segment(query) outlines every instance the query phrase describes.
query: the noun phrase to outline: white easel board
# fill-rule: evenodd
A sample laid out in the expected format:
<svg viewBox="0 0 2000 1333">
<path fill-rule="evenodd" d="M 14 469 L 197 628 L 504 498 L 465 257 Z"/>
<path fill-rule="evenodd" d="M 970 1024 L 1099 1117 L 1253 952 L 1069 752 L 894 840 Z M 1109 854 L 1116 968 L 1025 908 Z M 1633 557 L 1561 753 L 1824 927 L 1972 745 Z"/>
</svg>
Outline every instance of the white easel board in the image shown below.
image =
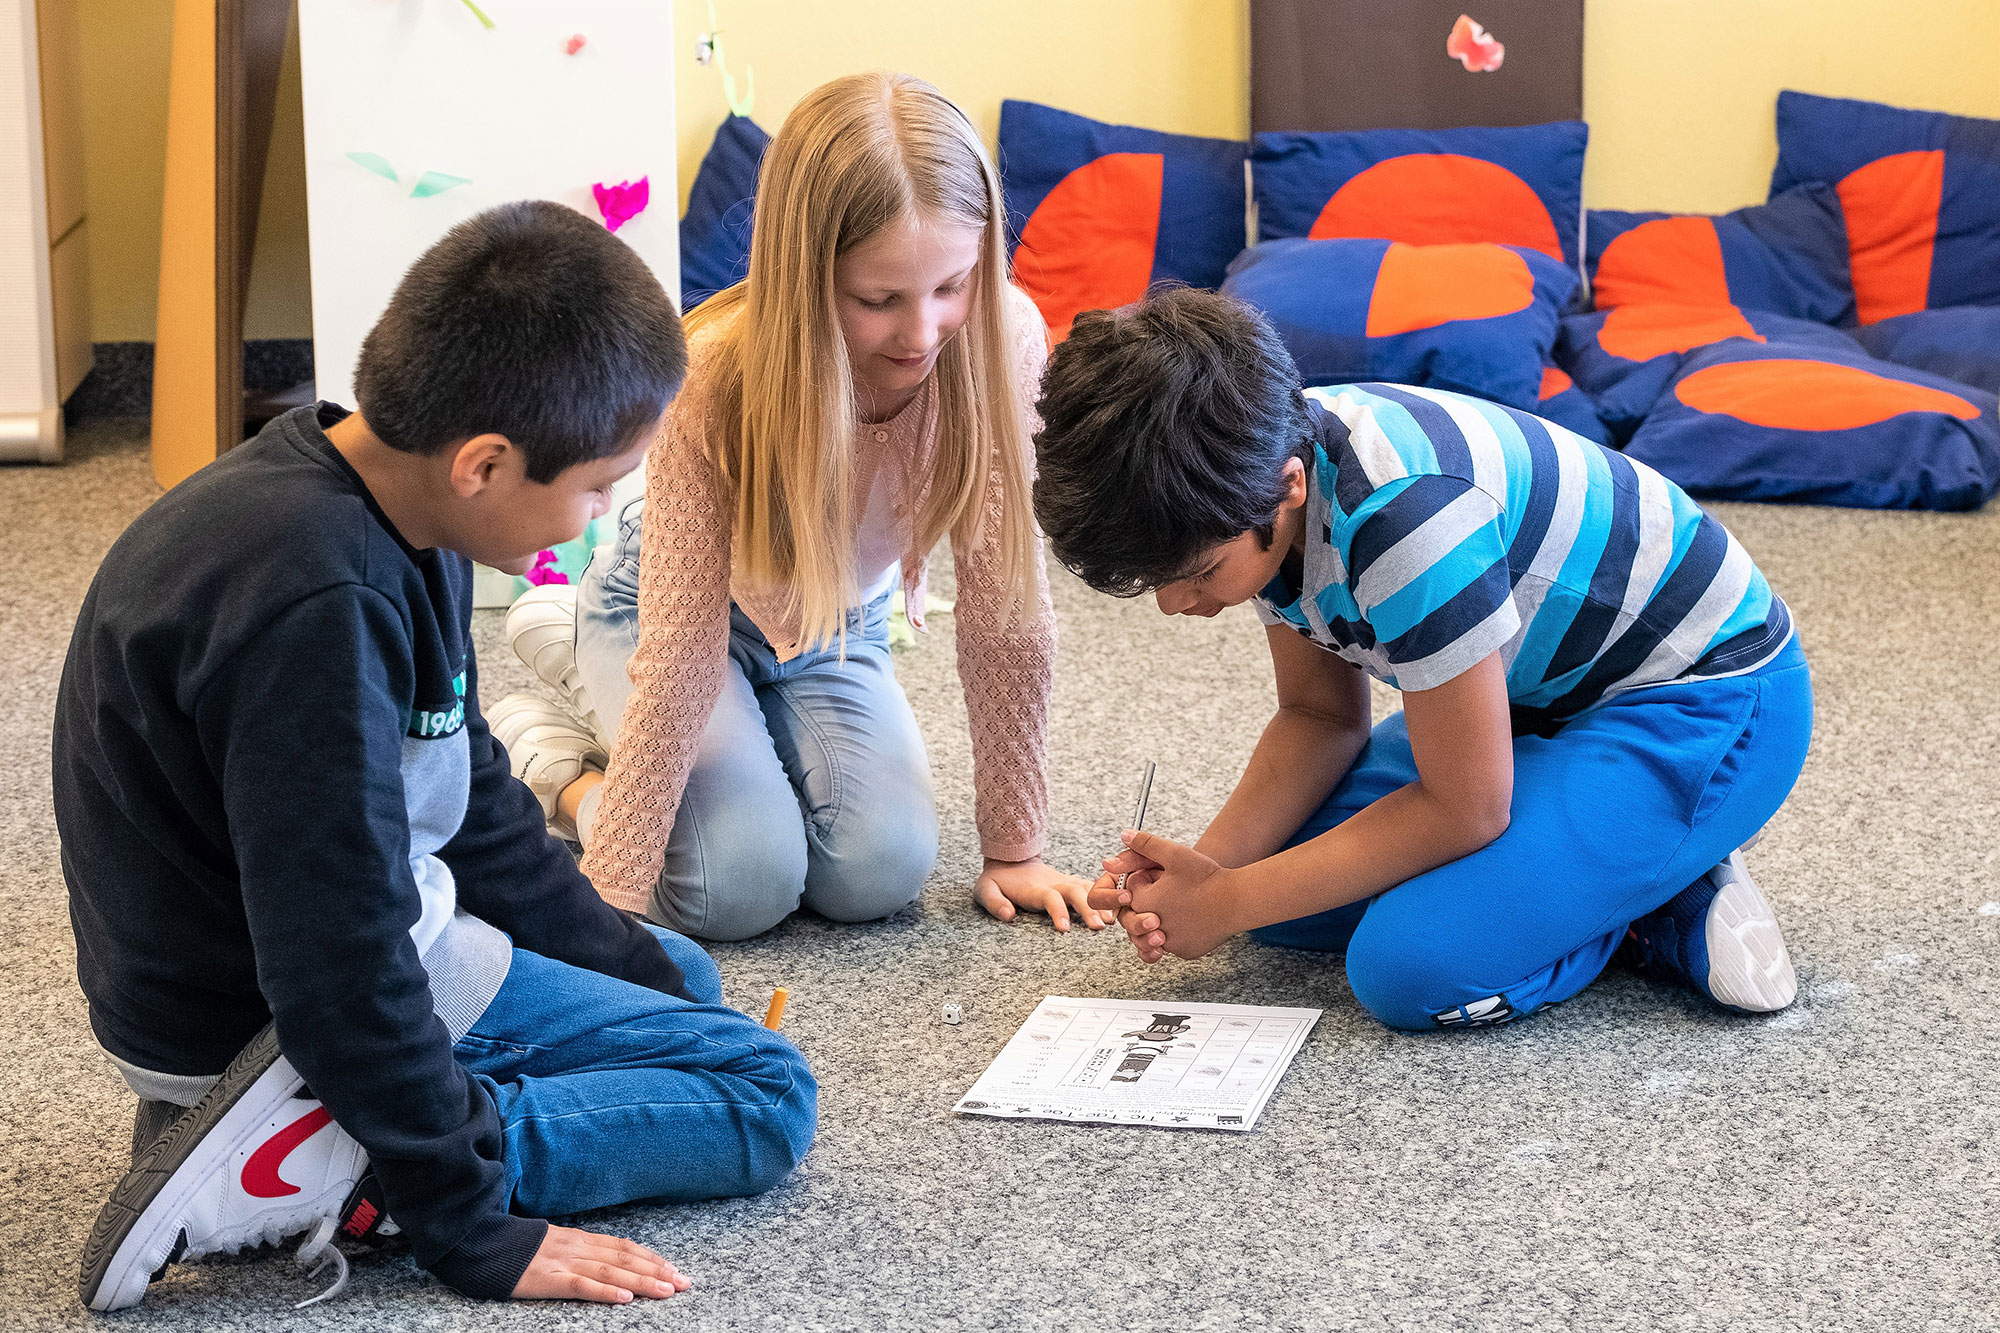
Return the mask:
<svg viewBox="0 0 2000 1333">
<path fill-rule="evenodd" d="M 552 199 L 598 219 L 592 185 L 649 179 L 650 204 L 616 232 L 643 257 L 678 304 L 677 202 L 672 0 L 475 0 L 477 9 L 461 0 L 299 0 L 317 394 L 352 406 L 352 373 L 361 343 L 409 264 L 452 225 L 493 205 L 524 198 Z"/>
<path fill-rule="evenodd" d="M 954 1110 L 991 1117 L 1249 1131 L 1323 1010 L 1167 1001 L 1136 1001 L 1047 996 Z"/>
</svg>

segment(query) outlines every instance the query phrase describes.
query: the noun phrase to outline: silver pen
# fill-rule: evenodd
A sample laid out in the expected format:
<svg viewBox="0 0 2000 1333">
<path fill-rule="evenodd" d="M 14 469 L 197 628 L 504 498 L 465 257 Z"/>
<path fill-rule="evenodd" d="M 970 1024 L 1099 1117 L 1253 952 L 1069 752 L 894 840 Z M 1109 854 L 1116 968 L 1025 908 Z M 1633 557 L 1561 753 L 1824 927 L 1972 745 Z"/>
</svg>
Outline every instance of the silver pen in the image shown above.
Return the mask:
<svg viewBox="0 0 2000 1333">
<path fill-rule="evenodd" d="M 1137 796 L 1134 815 L 1130 827 L 1135 831 L 1142 830 L 1157 766 L 1149 759 L 1145 764 Z"/>
</svg>

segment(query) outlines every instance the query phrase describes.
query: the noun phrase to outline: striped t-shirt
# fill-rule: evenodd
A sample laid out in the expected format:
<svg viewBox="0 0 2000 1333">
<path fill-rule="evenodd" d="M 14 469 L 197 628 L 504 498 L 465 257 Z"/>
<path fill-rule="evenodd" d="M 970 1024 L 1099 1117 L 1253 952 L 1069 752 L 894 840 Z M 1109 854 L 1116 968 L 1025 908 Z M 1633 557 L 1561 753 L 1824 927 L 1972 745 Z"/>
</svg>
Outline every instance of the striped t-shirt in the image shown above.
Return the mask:
<svg viewBox="0 0 2000 1333">
<path fill-rule="evenodd" d="M 1738 541 L 1679 488 L 1646 465 L 1529 414 L 1451 392 L 1368 383 L 1305 391 L 1319 435 L 1307 502 L 1301 590 L 1280 574 L 1254 601 L 1265 624 L 1287 624 L 1393 687 L 1406 691 L 1436 688 L 1499 650 L 1516 719 L 1561 721 L 1617 692 L 1670 680 L 1743 674 L 1771 660 L 1792 636 L 1791 616 Z"/>
</svg>

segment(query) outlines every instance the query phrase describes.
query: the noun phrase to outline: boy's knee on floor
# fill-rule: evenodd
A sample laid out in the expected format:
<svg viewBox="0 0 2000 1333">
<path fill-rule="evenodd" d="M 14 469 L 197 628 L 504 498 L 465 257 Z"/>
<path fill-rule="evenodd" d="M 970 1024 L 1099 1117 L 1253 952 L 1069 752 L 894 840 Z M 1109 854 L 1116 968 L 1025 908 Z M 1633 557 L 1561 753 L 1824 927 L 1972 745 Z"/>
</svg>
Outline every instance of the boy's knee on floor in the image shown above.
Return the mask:
<svg viewBox="0 0 2000 1333">
<path fill-rule="evenodd" d="M 1349 985 L 1358 1002 L 1381 1023 L 1392 1028 L 1409 1031 L 1429 1031 L 1460 1024 L 1441 1022 L 1438 1016 L 1465 1003 L 1466 986 L 1437 951 L 1421 941 L 1388 931 L 1370 930 L 1365 920 L 1348 945 L 1346 964 Z"/>
<path fill-rule="evenodd" d="M 748 1188 L 759 1194 L 781 1183 L 807 1155 L 817 1130 L 817 1083 L 798 1049 L 776 1033 L 765 1033 L 760 1027 L 753 1059 L 754 1067 L 743 1075 L 770 1095 L 769 1114 L 759 1117 L 747 1158 Z"/>
</svg>

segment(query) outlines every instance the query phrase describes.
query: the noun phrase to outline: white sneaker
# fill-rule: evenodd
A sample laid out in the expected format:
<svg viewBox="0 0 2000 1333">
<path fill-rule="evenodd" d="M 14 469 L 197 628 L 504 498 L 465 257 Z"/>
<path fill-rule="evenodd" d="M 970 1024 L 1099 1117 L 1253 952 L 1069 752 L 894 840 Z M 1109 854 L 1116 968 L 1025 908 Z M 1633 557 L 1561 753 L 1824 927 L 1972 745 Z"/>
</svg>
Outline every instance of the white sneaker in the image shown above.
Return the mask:
<svg viewBox="0 0 2000 1333">
<path fill-rule="evenodd" d="M 79 1289 L 85 1307 L 101 1312 L 135 1305 L 170 1264 L 272 1243 L 310 1231 L 300 1259 L 332 1264 L 340 1271 L 334 1286 L 314 1301 L 337 1295 L 346 1285 L 347 1261 L 330 1243 L 336 1229 L 357 1239 L 386 1228 L 380 1193 L 360 1145 L 340 1128 L 278 1049 L 275 1029 L 268 1026 L 235 1060 L 211 1089 L 141 1153 L 102 1209 L 84 1248 Z"/>
<path fill-rule="evenodd" d="M 560 794 L 587 771 L 602 772 L 608 765 L 608 757 L 595 738 L 562 708 L 538 695 L 517 692 L 500 699 L 486 716 L 490 731 L 508 752 L 511 772 L 537 796 L 550 830 L 556 836 L 575 841 L 575 828 L 557 812 Z"/>
<path fill-rule="evenodd" d="M 564 584 L 549 584 L 530 588 L 512 603 L 503 622 L 503 635 L 518 658 L 543 682 L 556 691 L 562 705 L 592 736 L 601 737 L 604 732 L 583 688 L 575 651 L 575 587 Z"/>
<path fill-rule="evenodd" d="M 1739 850 L 1695 881 L 1658 910 L 1631 924 L 1630 935 L 1641 970 L 1682 980 L 1717 1003 L 1741 1011 L 1756 1013 L 1780 1011 L 1793 1002 L 1797 989 L 1795 971 L 1774 912 L 1751 877 Z"/>
<path fill-rule="evenodd" d="M 1751 1012 L 1774 1012 L 1788 1007 L 1797 995 L 1796 975 L 1775 914 L 1750 875 L 1739 850 L 1709 874 L 1720 887 L 1707 913 L 1703 937 L 1709 962 L 1708 991 L 1719 1003 Z"/>
</svg>

